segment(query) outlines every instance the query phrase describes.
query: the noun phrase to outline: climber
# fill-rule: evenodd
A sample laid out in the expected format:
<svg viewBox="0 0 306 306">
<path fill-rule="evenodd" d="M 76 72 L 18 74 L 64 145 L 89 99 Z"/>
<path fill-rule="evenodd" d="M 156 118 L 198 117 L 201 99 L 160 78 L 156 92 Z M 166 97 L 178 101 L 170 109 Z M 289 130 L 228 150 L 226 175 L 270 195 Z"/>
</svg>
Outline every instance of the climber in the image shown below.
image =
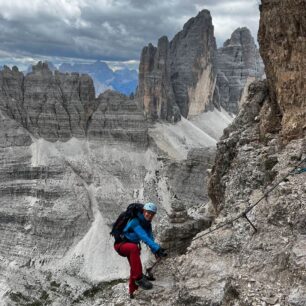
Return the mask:
<svg viewBox="0 0 306 306">
<path fill-rule="evenodd" d="M 140 250 L 141 252 L 140 243 L 141 241 L 148 245 L 157 259 L 167 256 L 165 249 L 161 248 L 154 240 L 152 232 L 152 227 L 151 223 L 157 211 L 157 208 L 155 204 L 149 202 L 144 205 L 142 210 L 137 212 L 137 217 L 130 220 L 124 228 L 123 231 L 123 241 L 119 242 L 115 242 L 114 249 L 122 256 L 127 257 L 130 265 L 129 294 L 130 298 L 134 298 L 134 292 L 140 287 L 146 290 L 152 289 L 153 285 L 142 272 L 142 265 L 140 257 Z"/>
</svg>

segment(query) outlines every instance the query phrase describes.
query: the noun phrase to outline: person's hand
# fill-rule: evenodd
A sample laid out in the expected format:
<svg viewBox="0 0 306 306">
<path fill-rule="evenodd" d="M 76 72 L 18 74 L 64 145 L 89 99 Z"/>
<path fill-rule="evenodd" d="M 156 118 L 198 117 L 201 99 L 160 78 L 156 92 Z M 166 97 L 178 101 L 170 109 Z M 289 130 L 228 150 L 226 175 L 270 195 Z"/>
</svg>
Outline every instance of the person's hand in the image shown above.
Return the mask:
<svg viewBox="0 0 306 306">
<path fill-rule="evenodd" d="M 155 254 L 156 258 L 166 257 L 168 254 L 167 254 L 165 249 L 164 248 L 160 248 Z"/>
</svg>

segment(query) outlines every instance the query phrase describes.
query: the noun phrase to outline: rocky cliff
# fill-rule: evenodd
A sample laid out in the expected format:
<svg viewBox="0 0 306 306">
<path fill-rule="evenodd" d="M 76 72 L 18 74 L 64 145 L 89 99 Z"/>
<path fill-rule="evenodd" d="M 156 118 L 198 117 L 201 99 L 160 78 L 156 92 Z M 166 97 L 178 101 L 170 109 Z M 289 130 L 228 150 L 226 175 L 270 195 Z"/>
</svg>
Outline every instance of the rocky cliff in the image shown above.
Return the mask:
<svg viewBox="0 0 306 306">
<path fill-rule="evenodd" d="M 264 67 L 250 30 L 244 27 L 236 29 L 232 34 L 230 39 L 229 39 L 224 43 L 223 47 L 218 49 L 216 62 L 218 74 L 217 75 L 217 83 L 215 96 L 217 96 L 222 107 L 231 113 L 237 114 L 239 110 L 239 105 L 243 95 L 244 88 L 248 86 L 253 80 L 262 78 L 264 71 L 263 72 Z"/>
<path fill-rule="evenodd" d="M 137 95 L 139 102 L 148 118 L 155 120 L 159 118 L 168 121 L 178 121 L 180 117 L 180 112 L 176 103 L 171 81 L 170 60 L 170 46 L 167 37 L 163 37 L 159 39 L 157 48 L 150 44 L 142 50 L 142 51 L 139 69 L 139 85 Z"/>
<path fill-rule="evenodd" d="M 214 35 L 212 20 L 209 11 L 203 10 L 195 17 L 190 19 L 184 26 L 182 31 L 176 34 L 170 44 L 165 36 L 160 39 L 156 48 L 151 44 L 144 48 L 142 52 L 139 69 L 139 86 L 137 94 L 137 98 L 146 115 L 153 120 L 160 119 L 170 121 L 178 121 L 181 116 L 191 118 L 204 112 L 221 106 L 233 115 L 238 113 L 240 101 L 245 98 L 244 94 L 248 85 L 253 81 L 264 77 L 263 64 L 251 33 L 247 28 L 239 28 L 233 32 L 232 37 L 225 42 L 223 47 L 217 50 Z"/>
<path fill-rule="evenodd" d="M 105 140 L 109 144 L 113 144 L 119 141 L 130 143 L 135 143 L 140 147 L 146 147 L 148 144 L 148 135 L 147 122 L 146 122 L 142 112 L 137 106 L 134 100 L 129 98 L 126 96 L 109 90 L 99 95 L 95 102 L 98 106 L 89 118 L 87 124 L 87 137 L 91 140 L 96 140 L 100 139 Z"/>
<path fill-rule="evenodd" d="M 147 145 L 147 127 L 143 114 L 138 110 L 135 102 L 123 95 L 109 91 L 96 98 L 92 79 L 88 75 L 75 73 L 62 73 L 57 71 L 53 72 L 49 69 L 47 64 L 41 62 L 33 67 L 32 72 L 24 76 L 15 66 L 12 70 L 6 67 L 0 72 L 0 109 L 11 118 L 17 121 L 35 137 L 40 137 L 53 142 L 58 140 L 67 141 L 73 137 L 80 138 L 86 138 L 88 133 L 89 138 L 114 143 L 114 136 L 117 141 L 125 141 L 137 143 L 143 146 Z"/>
<path fill-rule="evenodd" d="M 306 107 L 305 66 L 306 32 L 305 9 L 305 1 L 301 0 L 290 1 L 286 0 L 282 1 L 264 0 L 261 5 L 261 18 L 259 32 L 258 36 L 260 44 L 260 52 L 265 64 L 271 99 L 270 105 L 267 108 L 269 118 L 274 117 L 279 118 L 277 123 L 274 118 L 274 124 L 266 130 L 279 128 L 285 140 L 288 140 L 305 136 L 306 125 Z"/>
<path fill-rule="evenodd" d="M 216 75 L 214 62 L 216 47 L 211 16 L 209 11 L 203 10 L 195 17 L 190 19 L 184 26 L 182 31 L 176 34 L 172 41 L 169 43 L 166 37 L 160 39 L 157 48 L 152 46 L 151 44 L 143 49 L 139 69 L 139 87 L 137 93 L 137 98 L 140 104 L 144 106 L 144 110 L 147 115 L 153 119 L 157 118 L 178 121 L 180 114 L 184 116 L 199 114 L 205 110 L 213 108 L 213 93 Z"/>
</svg>

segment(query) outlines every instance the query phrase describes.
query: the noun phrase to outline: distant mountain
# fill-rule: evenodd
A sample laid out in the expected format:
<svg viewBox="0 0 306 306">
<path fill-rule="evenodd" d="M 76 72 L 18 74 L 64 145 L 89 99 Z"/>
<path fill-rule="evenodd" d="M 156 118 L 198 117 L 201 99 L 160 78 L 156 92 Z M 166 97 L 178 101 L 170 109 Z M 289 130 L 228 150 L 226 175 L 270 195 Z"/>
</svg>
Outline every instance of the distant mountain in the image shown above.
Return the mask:
<svg viewBox="0 0 306 306">
<path fill-rule="evenodd" d="M 135 92 L 137 86 L 138 80 L 138 74 L 136 70 L 132 70 L 125 68 L 120 70 L 114 71 L 110 69 L 108 65 L 105 62 L 97 61 L 95 63 L 89 64 L 74 64 L 64 63 L 59 66 L 59 71 L 64 72 L 76 72 L 89 74 L 93 78 L 96 94 L 97 95 L 103 92 L 108 89 L 112 89 L 124 94 L 129 95 Z"/>
<path fill-rule="evenodd" d="M 52 62 L 48 61 L 45 61 L 45 62 L 48 66 L 49 70 L 51 70 L 53 72 L 58 69 L 56 67 Z M 27 74 L 32 72 L 33 70 L 32 65 L 30 65 L 27 70 L 23 71 L 24 74 Z"/>
<path fill-rule="evenodd" d="M 126 68 L 114 71 L 104 62 L 98 61 L 91 64 L 67 63 L 63 63 L 58 67 L 59 72 L 66 72 L 70 73 L 75 72 L 82 74 L 87 74 L 91 76 L 93 80 L 96 94 L 97 96 L 101 93 L 109 89 L 114 90 L 129 96 L 135 92 L 138 84 L 138 71 Z M 54 71 L 58 69 L 52 62 L 47 62 L 48 66 L 51 71 Z M 32 65 L 23 73 L 27 74 L 32 72 Z"/>
<path fill-rule="evenodd" d="M 132 93 L 134 93 L 138 84 L 138 72 L 135 70 L 131 70 L 126 68 L 124 69 L 115 71 L 114 74 L 114 78 L 112 82 L 111 83 L 111 87 L 112 85 L 113 89 L 124 94 L 129 95 Z"/>
</svg>

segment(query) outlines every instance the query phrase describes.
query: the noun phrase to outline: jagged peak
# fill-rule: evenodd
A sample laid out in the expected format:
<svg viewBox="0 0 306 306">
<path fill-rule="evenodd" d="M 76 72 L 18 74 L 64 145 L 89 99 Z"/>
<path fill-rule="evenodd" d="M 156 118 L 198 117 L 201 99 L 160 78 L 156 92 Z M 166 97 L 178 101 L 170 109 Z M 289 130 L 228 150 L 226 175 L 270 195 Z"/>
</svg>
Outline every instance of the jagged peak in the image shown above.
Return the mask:
<svg viewBox="0 0 306 306">
<path fill-rule="evenodd" d="M 17 66 L 13 66 L 12 69 L 8 66 L 6 65 L 4 65 L 2 69 L 3 71 L 18 72 L 19 72 L 19 70 Z"/>
<path fill-rule="evenodd" d="M 160 44 L 169 43 L 168 37 L 164 35 L 165 36 L 160 37 L 158 41 L 158 47 Z"/>
<path fill-rule="evenodd" d="M 212 18 L 210 13 L 211 12 L 205 9 L 201 11 L 200 11 L 196 17 L 193 17 L 191 18 L 184 24 L 183 29 L 184 33 L 186 31 L 190 31 L 193 27 L 194 25 L 199 24 L 205 24 L 207 21 L 212 24 Z"/>
<path fill-rule="evenodd" d="M 44 62 L 40 61 L 35 65 L 32 65 L 32 71 L 34 74 L 37 73 L 48 73 L 52 74 L 52 72 L 49 68 L 48 62 Z"/>
<path fill-rule="evenodd" d="M 252 35 L 250 30 L 246 27 L 240 27 L 236 29 L 235 29 L 233 33 L 232 32 L 231 37 L 224 42 L 223 47 L 225 47 L 237 45 L 243 45 L 248 44 L 250 43 L 255 44 L 254 39 Z"/>
</svg>

